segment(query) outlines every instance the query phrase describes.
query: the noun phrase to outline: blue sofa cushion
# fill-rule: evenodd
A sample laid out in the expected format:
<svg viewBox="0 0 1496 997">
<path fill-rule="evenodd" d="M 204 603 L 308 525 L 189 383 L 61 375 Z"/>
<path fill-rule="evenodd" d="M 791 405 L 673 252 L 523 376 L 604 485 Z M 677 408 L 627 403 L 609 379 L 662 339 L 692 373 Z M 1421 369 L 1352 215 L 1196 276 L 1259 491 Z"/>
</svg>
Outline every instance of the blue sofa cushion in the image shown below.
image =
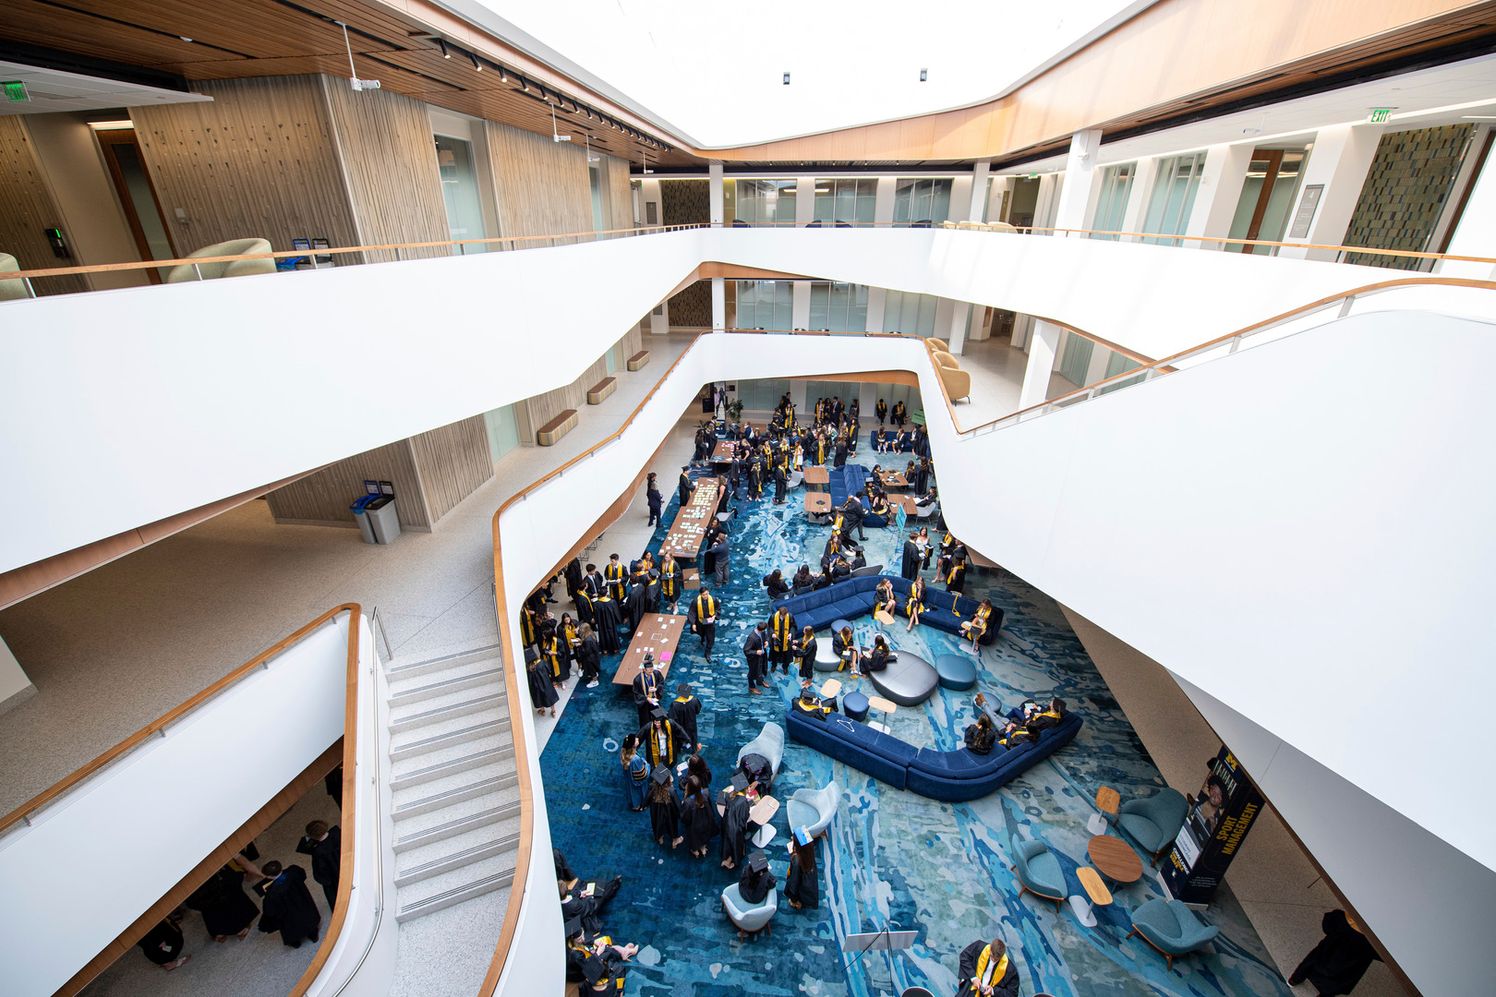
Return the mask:
<svg viewBox="0 0 1496 997">
<path fill-rule="evenodd" d="M 788 733 L 791 738 L 873 776 L 899 789 L 905 788 L 908 763 L 914 752 L 913 748 L 897 738 L 882 733 L 839 714 L 832 714 L 823 720 L 814 718 L 802 711 L 790 709 L 786 719 Z"/>
<path fill-rule="evenodd" d="M 838 618 L 852 619 L 871 611 L 877 586 L 884 577 L 891 580 L 901 608 L 907 599 L 910 587 L 909 581 L 897 575 L 882 574 L 850 578 L 822 589 L 775 602 L 790 609 L 802 626 L 808 625 L 820 630 Z M 959 634 L 960 625 L 973 617 L 978 606 L 977 601 L 962 597 L 956 603 L 962 614 L 958 619 L 950 610 L 952 599 L 950 593 L 927 585 L 926 610 L 921 616 L 921 622 L 946 632 Z M 995 641 L 1001 628 L 1003 617 L 1002 610 L 994 607 L 992 619 L 981 643 L 985 645 Z"/>
</svg>

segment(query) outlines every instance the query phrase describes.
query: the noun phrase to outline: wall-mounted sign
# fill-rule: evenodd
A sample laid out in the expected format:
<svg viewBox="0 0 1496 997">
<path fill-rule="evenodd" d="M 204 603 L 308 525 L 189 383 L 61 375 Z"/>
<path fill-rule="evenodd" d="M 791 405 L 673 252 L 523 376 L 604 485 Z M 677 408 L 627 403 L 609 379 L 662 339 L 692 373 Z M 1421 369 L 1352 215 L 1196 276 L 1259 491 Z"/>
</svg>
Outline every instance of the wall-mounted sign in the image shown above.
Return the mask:
<svg viewBox="0 0 1496 997">
<path fill-rule="evenodd" d="M 1312 220 L 1324 191 L 1324 184 L 1316 184 L 1305 187 L 1291 225 L 1289 234 L 1290 238 L 1298 239 L 1307 238 Z"/>
<path fill-rule="evenodd" d="M 8 102 L 29 102 L 30 96 L 24 81 L 5 81 L 0 84 L 3 88 Z"/>
<path fill-rule="evenodd" d="M 1176 899 L 1189 904 L 1205 905 L 1209 902 L 1248 832 L 1260 814 L 1265 801 L 1232 754 L 1223 746 L 1217 756 L 1209 762 L 1206 778 L 1198 793 L 1192 798 L 1186 821 L 1177 836 L 1168 860 L 1163 867 L 1164 880 Z"/>
<path fill-rule="evenodd" d="M 1389 122 L 1391 113 L 1393 109 L 1388 107 L 1370 109 L 1368 119 L 1369 123 L 1377 124 Z"/>
</svg>

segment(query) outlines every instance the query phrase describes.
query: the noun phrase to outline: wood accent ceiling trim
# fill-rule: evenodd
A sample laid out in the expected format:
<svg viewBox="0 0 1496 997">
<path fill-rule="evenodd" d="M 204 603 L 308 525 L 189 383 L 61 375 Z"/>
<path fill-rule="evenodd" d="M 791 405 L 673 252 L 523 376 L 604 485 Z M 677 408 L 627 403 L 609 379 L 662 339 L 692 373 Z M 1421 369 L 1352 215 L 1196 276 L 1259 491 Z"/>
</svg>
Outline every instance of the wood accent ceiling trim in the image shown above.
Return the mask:
<svg viewBox="0 0 1496 997">
<path fill-rule="evenodd" d="M 527 131 L 488 121 L 485 126 L 501 233 L 505 236 L 528 236 L 592 230 L 591 193 L 585 150 L 570 143 L 558 143 Z"/>
<path fill-rule="evenodd" d="M 232 239 L 262 236 L 278 248 L 289 248 L 294 237 L 327 238 L 332 246 L 360 244 L 345 182 L 334 152 L 335 142 L 320 79 L 314 75 L 268 79 L 242 79 L 199 83 L 200 91 L 214 98 L 213 103 L 191 103 L 132 108 L 130 114 L 174 244 L 184 253 Z M 185 220 L 175 216 L 178 208 L 186 212 Z"/>
<path fill-rule="evenodd" d="M 15 256 L 22 270 L 53 265 L 57 261 L 43 230 L 54 225 L 62 228 L 71 245 L 72 241 L 61 212 L 51 193 L 30 136 L 19 116 L 2 116 L 0 120 L 0 251 Z M 67 293 L 88 290 L 84 276 L 73 275 L 32 282 L 37 294 Z"/>
</svg>

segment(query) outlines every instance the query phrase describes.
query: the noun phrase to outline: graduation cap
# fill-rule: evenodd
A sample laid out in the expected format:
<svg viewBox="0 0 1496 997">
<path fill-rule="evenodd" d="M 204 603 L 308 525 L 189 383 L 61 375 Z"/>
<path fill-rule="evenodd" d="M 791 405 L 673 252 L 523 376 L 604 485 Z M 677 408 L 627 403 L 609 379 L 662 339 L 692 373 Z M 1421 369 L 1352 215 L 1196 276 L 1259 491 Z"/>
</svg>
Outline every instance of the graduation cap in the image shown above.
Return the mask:
<svg viewBox="0 0 1496 997">
<path fill-rule="evenodd" d="M 601 959 L 587 959 L 583 966 L 583 972 L 590 987 L 596 989 L 599 984 L 611 979 L 611 971 L 605 961 Z"/>
<path fill-rule="evenodd" d="M 673 781 L 673 776 L 668 766 L 664 765 L 659 765 L 654 769 L 651 777 L 652 781 L 662 786 L 669 784 Z"/>
<path fill-rule="evenodd" d="M 566 938 L 569 939 L 573 938 L 584 933 L 583 920 L 579 917 L 566 921 L 564 928 Z"/>
<path fill-rule="evenodd" d="M 748 866 L 751 871 L 755 873 L 762 873 L 768 869 L 768 860 L 762 851 L 755 850 L 749 858 L 748 862 Z"/>
<path fill-rule="evenodd" d="M 734 791 L 740 793 L 745 792 L 750 782 L 742 772 L 735 772 L 731 780 L 731 785 Z"/>
<path fill-rule="evenodd" d="M 796 844 L 802 847 L 809 845 L 812 839 L 807 827 L 801 826 L 793 829 L 793 836 Z"/>
<path fill-rule="evenodd" d="M 667 719 L 667 715 L 663 709 L 657 707 L 652 710 L 650 716 L 652 721 L 663 721 Z"/>
</svg>

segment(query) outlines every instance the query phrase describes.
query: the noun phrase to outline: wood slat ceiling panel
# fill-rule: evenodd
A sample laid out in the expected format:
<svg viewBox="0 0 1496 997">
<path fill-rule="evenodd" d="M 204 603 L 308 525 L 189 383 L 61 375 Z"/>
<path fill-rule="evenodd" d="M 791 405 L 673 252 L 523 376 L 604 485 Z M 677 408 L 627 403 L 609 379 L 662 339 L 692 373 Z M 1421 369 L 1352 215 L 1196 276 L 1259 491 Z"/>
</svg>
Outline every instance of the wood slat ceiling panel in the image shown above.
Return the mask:
<svg viewBox="0 0 1496 997">
<path fill-rule="evenodd" d="M 254 57 L 277 57 L 344 53 L 342 30 L 332 22 L 302 14 L 273 0 L 233 0 L 229 2 L 205 3 L 200 0 L 64 0 L 69 7 L 173 35 L 192 37 L 194 44 L 215 46 Z M 354 32 L 349 39 L 355 51 L 386 50 L 390 44 L 374 43 Z M 289 21 L 285 31 L 266 31 L 267 25 Z M 403 35 L 393 40 L 398 44 Z"/>
<path fill-rule="evenodd" d="M 241 78 L 287 76 L 323 73 L 346 81 L 348 74 L 346 56 L 326 55 L 179 64 L 168 64 L 158 67 L 196 81 Z M 360 74 L 365 78 L 379 78 L 382 86 L 409 95 L 411 91 L 433 86 L 431 81 L 391 67 L 360 64 Z"/>
<path fill-rule="evenodd" d="M 151 67 L 163 63 L 186 63 L 204 59 L 217 60 L 236 57 L 239 53 L 221 51 L 210 47 L 182 41 L 175 35 L 163 35 L 149 30 L 122 25 L 84 13 L 34 0 L 5 0 L 0 18 L 0 36 L 13 40 L 112 61 Z"/>
</svg>

